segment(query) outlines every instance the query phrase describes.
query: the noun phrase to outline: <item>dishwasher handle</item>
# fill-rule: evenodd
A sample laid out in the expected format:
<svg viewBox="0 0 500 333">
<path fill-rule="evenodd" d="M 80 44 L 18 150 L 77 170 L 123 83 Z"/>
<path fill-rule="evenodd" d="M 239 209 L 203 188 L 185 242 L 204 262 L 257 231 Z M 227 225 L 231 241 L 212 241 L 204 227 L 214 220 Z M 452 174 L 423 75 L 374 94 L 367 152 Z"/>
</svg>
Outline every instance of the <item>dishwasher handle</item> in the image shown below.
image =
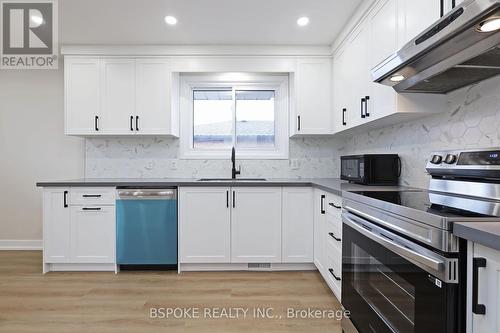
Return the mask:
<svg viewBox="0 0 500 333">
<path fill-rule="evenodd" d="M 132 199 L 146 199 L 169 200 L 173 200 L 177 199 L 177 189 L 123 189 L 118 191 L 118 195 L 119 199 L 129 200 Z"/>
</svg>

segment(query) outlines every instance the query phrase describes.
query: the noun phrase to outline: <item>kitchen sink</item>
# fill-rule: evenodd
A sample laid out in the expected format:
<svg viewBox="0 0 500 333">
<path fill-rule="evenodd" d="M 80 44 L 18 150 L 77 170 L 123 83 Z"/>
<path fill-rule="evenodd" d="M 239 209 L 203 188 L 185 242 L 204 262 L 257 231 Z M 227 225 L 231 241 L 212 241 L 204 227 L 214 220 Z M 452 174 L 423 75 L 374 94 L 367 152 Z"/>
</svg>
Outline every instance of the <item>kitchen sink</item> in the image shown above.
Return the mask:
<svg viewBox="0 0 500 333">
<path fill-rule="evenodd" d="M 241 182 L 248 181 L 266 181 L 266 179 L 262 178 L 239 178 L 235 179 L 227 178 L 202 178 L 197 181 L 204 182 L 217 182 L 236 181 L 243 181 Z"/>
</svg>

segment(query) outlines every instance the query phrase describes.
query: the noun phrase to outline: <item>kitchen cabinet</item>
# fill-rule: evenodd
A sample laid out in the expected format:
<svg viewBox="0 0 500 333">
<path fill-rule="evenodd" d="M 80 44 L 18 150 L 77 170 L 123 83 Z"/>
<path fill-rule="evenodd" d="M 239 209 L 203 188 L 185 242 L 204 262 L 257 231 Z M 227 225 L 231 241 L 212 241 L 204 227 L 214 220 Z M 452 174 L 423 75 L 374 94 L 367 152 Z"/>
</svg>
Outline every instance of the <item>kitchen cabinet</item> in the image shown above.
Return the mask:
<svg viewBox="0 0 500 333">
<path fill-rule="evenodd" d="M 281 188 L 277 187 L 237 187 L 232 189 L 231 232 L 231 262 L 236 263 L 277 263 L 281 262 Z"/>
<path fill-rule="evenodd" d="M 282 256 L 283 262 L 290 263 L 308 263 L 313 262 L 313 192 L 312 188 L 306 187 L 284 187 L 282 193 Z"/>
<path fill-rule="evenodd" d="M 297 61 L 297 69 L 293 76 L 294 98 L 294 103 L 292 103 L 291 128 L 291 136 L 298 135 L 312 135 L 333 134 L 332 107 L 332 61 L 330 57 L 318 57 L 316 58 L 299 58 Z"/>
<path fill-rule="evenodd" d="M 57 263 L 66 262 L 70 259 L 70 211 L 68 203 L 69 188 L 49 188 L 44 190 L 43 195 L 43 254 L 45 262 Z"/>
<path fill-rule="evenodd" d="M 476 243 L 469 242 L 469 252 L 470 254 L 468 262 L 468 300 L 467 304 L 468 320 L 468 333 L 491 332 L 500 332 L 500 322 L 497 317 L 500 312 L 500 300 L 498 296 L 500 292 L 500 251 L 489 248 Z M 484 315 L 478 311 L 473 312 L 473 294 L 474 284 L 477 284 L 477 303 L 484 306 Z M 472 262 L 478 263 L 477 277 L 473 276 Z"/>
<path fill-rule="evenodd" d="M 65 134 L 70 135 L 167 135 L 178 136 L 178 110 L 176 99 L 171 97 L 178 93 L 178 74 L 170 72 L 170 58 L 125 58 L 103 57 L 80 57 L 66 56 L 65 61 L 65 109 L 66 125 Z"/>
<path fill-rule="evenodd" d="M 103 84 L 102 99 L 103 121 L 99 124 L 101 128 L 99 129 L 103 134 L 114 135 L 128 134 L 132 130 L 130 119 L 136 116 L 135 107 L 135 63 L 134 59 L 119 58 L 119 59 L 107 58 L 102 60 L 102 73 L 101 75 Z"/>
<path fill-rule="evenodd" d="M 179 189 L 179 257 L 181 263 L 230 263 L 231 259 L 231 222 L 230 187 L 188 187 Z"/>
<path fill-rule="evenodd" d="M 326 259 L 325 242 L 326 220 L 326 201 L 327 193 L 321 190 L 314 189 L 314 211 L 313 216 L 314 226 L 313 230 L 314 234 L 314 263 L 322 275 L 325 276 L 325 263 Z"/>
<path fill-rule="evenodd" d="M 398 48 L 403 47 L 406 43 L 410 41 L 429 27 L 440 18 L 441 4 L 444 1 L 436 0 L 423 0 L 419 1 L 407 0 L 400 0 L 397 2 L 398 6 Z M 444 2 L 451 2 L 451 0 L 447 0 Z"/>
<path fill-rule="evenodd" d="M 43 246 L 44 272 L 52 270 L 114 270 L 115 256 L 115 205 L 114 198 L 115 188 L 100 188 L 100 194 L 96 194 L 96 188 L 45 188 L 43 192 Z M 83 203 L 87 198 L 89 202 Z"/>
<path fill-rule="evenodd" d="M 70 237 L 71 249 L 71 263 L 108 263 L 113 264 L 115 261 L 115 206 L 72 206 L 70 210 L 71 211 L 70 224 L 71 233 Z"/>
<path fill-rule="evenodd" d="M 73 57 L 65 59 L 64 68 L 64 92 L 65 114 L 65 135 L 92 135 L 98 133 L 98 122 L 101 117 L 100 92 L 101 94 L 100 69 L 100 62 L 99 58 L 91 57 Z"/>
</svg>

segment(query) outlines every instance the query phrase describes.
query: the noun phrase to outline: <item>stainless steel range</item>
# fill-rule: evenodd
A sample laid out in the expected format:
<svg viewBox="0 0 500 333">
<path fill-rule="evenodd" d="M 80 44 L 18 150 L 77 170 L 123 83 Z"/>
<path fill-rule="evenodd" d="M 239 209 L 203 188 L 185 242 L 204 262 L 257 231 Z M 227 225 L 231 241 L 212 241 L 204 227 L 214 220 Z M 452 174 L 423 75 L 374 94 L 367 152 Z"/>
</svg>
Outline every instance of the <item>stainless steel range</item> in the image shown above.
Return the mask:
<svg viewBox="0 0 500 333">
<path fill-rule="evenodd" d="M 429 190 L 343 192 L 343 223 L 342 302 L 344 307 L 351 312 L 351 317 L 342 321 L 343 332 L 402 332 L 406 333 L 437 332 L 465 332 L 467 243 L 452 234 L 454 222 L 500 221 L 500 148 L 482 150 L 437 152 L 432 155 L 426 167 L 431 177 Z"/>
</svg>

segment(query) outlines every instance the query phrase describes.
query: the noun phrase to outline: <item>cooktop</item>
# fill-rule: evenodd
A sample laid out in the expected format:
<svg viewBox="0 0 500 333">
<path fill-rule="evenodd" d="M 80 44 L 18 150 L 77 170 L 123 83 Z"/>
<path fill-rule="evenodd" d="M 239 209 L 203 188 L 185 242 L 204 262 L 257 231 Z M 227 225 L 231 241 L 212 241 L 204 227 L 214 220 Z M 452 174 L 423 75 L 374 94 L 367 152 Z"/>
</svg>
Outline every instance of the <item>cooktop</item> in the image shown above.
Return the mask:
<svg viewBox="0 0 500 333">
<path fill-rule="evenodd" d="M 451 195 L 444 193 L 425 191 L 350 191 L 353 193 L 392 204 L 444 217 L 500 217 L 500 203 L 492 201 L 476 198 Z"/>
</svg>

